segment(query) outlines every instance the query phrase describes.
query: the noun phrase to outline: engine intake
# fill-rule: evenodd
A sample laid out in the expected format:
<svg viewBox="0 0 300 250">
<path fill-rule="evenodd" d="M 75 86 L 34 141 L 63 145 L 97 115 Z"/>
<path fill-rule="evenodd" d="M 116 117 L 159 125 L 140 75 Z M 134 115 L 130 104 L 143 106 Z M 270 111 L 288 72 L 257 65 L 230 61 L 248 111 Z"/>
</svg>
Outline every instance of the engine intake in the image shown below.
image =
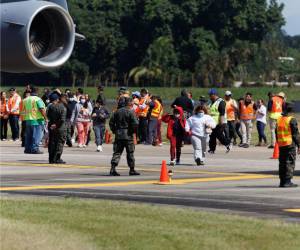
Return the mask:
<svg viewBox="0 0 300 250">
<path fill-rule="evenodd" d="M 2 35 L 1 40 L 1 71 L 12 72 L 33 72 L 49 70 L 60 66 L 66 62 L 70 56 L 74 47 L 75 35 L 75 29 L 73 21 L 68 12 L 60 6 L 50 2 L 40 1 L 27 1 L 25 6 L 23 2 L 13 3 L 1 4 L 1 14 L 4 14 L 4 22 L 1 23 L 1 31 Z M 6 11 L 3 11 L 3 5 L 6 5 Z M 24 15 L 17 15 L 17 13 L 24 13 Z M 23 4 L 23 11 L 21 9 Z"/>
</svg>

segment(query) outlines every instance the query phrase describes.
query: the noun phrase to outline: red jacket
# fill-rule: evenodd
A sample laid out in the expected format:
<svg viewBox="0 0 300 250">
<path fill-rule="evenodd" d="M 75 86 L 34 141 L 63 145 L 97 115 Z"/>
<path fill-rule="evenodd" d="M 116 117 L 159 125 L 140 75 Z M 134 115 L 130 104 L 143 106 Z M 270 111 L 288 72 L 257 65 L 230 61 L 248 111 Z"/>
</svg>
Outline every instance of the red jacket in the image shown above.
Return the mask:
<svg viewBox="0 0 300 250">
<path fill-rule="evenodd" d="M 167 131 L 167 138 L 169 139 L 174 136 L 173 131 L 173 126 L 175 122 L 176 117 L 175 119 L 174 115 L 171 115 L 167 113 L 168 114 L 163 115 L 162 117 L 162 121 L 168 124 Z M 184 132 L 185 130 L 185 125 L 186 121 L 184 117 L 183 110 L 181 107 L 177 107 L 174 109 L 177 109 L 180 115 L 180 125 L 182 126 L 183 130 Z"/>
</svg>

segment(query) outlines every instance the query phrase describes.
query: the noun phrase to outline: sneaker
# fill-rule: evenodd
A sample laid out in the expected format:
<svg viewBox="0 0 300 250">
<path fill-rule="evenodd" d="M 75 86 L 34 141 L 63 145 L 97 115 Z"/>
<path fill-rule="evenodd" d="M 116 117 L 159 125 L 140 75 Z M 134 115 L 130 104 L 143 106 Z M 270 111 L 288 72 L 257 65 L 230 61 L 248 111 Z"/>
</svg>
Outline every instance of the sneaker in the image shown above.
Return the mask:
<svg viewBox="0 0 300 250">
<path fill-rule="evenodd" d="M 180 160 L 176 160 L 176 165 L 180 165 Z"/>
<path fill-rule="evenodd" d="M 75 143 L 75 139 L 71 139 L 71 143 L 74 144 Z"/>
<path fill-rule="evenodd" d="M 83 148 L 84 148 L 88 147 L 87 146 L 85 143 L 83 146 L 82 144 Z"/>
<path fill-rule="evenodd" d="M 1 139 L 2 141 L 6 141 L 8 139 Z"/>
<path fill-rule="evenodd" d="M 102 146 L 100 145 L 98 145 L 97 148 L 97 152 L 102 152 L 103 150 Z"/>
<path fill-rule="evenodd" d="M 68 147 L 72 147 L 73 146 L 71 141 L 67 141 L 69 142 L 66 142 L 66 144 Z"/>
<path fill-rule="evenodd" d="M 78 144 L 78 148 L 82 148 L 84 146 L 82 144 Z"/>
<path fill-rule="evenodd" d="M 215 151 L 211 150 L 208 150 L 208 153 L 211 154 L 215 154 Z"/>
<path fill-rule="evenodd" d="M 200 158 L 197 158 L 195 161 L 198 167 L 199 166 L 200 166 L 201 161 Z"/>
<path fill-rule="evenodd" d="M 43 154 L 45 153 L 39 150 L 31 152 L 31 154 Z"/>
<path fill-rule="evenodd" d="M 232 148 L 232 144 L 230 142 L 230 144 L 226 146 L 226 153 L 229 153 Z"/>
<path fill-rule="evenodd" d="M 161 143 L 159 143 L 160 148 L 162 146 L 164 145 Z"/>
<path fill-rule="evenodd" d="M 268 146 L 268 149 L 274 149 L 274 147 L 275 146 L 272 145 Z"/>
<path fill-rule="evenodd" d="M 175 161 L 173 160 L 174 161 L 171 160 L 169 164 L 171 166 L 175 166 Z"/>
</svg>

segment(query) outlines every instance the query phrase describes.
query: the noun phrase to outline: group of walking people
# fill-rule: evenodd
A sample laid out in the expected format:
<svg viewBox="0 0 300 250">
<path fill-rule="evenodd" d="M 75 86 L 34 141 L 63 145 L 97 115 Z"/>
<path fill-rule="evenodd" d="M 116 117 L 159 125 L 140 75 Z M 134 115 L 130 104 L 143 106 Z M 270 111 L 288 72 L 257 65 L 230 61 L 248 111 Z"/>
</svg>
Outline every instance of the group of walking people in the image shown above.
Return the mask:
<svg viewBox="0 0 300 250">
<path fill-rule="evenodd" d="M 170 166 L 180 165 L 181 149 L 185 144 L 192 144 L 194 151 L 194 158 L 196 165 L 205 165 L 207 143 L 209 147 L 208 153 L 215 154 L 218 140 L 225 148 L 228 154 L 235 144 L 242 148 L 248 148 L 251 143 L 253 126 L 255 119 L 258 135 L 258 146 L 267 146 L 267 139 L 264 131 L 267 123 L 267 113 L 271 131 L 271 142 L 268 148 L 274 148 L 276 141 L 281 148 L 280 163 L 281 185 L 292 185 L 290 181 L 295 165 L 295 150 L 299 143 L 299 134 L 296 121 L 293 117 L 284 118 L 290 110 L 283 92 L 276 94 L 269 92 L 267 106 L 261 98 L 255 103 L 251 93 L 247 92 L 243 98 L 234 99 L 231 91 L 226 91 L 222 99 L 216 89 L 210 89 L 208 93 L 209 101 L 202 96 L 198 102 L 193 101 L 191 92 L 182 89 L 181 95 L 171 103 L 172 112 L 168 113 L 164 111 L 163 101 L 159 96 L 153 95 L 145 88 L 131 93 L 126 87 L 121 87 L 118 92 L 116 103 L 111 115 L 106 106 L 106 100 L 103 87 L 99 86 L 97 99 L 93 101 L 79 87 L 74 95 L 69 88 L 62 92 L 58 89 L 45 89 L 42 98 L 38 97 L 38 88 L 28 85 L 25 90 L 22 99 L 14 87 L 10 89 L 8 99 L 5 92 L 1 92 L 0 110 L 1 140 L 7 140 L 7 125 L 9 121 L 13 141 L 19 140 L 19 118 L 22 122 L 21 130 L 22 144 L 25 154 L 40 154 L 44 153 L 39 149 L 43 137 L 48 148 L 49 156 L 49 163 L 65 164 L 61 157 L 65 143 L 71 148 L 77 140 L 79 149 L 89 145 L 92 128 L 95 135 L 96 150 L 101 153 L 104 140 L 104 134 L 109 132 L 106 128 L 106 122 L 110 117 L 109 124 L 110 130 L 114 133 L 115 139 L 111 164 L 111 175 L 119 175 L 116 170 L 122 153 L 125 147 L 127 154 L 127 159 L 130 170 L 130 175 L 138 175 L 134 168 L 135 167 L 134 154 L 135 144 L 162 146 L 162 123 L 167 123 L 167 138 L 170 143 Z"/>
</svg>

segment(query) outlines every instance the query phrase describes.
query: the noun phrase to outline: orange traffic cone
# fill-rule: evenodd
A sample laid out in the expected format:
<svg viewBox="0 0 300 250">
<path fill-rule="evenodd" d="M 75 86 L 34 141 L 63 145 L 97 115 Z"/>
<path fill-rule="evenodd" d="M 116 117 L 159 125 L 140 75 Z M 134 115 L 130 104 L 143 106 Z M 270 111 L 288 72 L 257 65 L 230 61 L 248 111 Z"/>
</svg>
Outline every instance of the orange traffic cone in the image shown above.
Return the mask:
<svg viewBox="0 0 300 250">
<path fill-rule="evenodd" d="M 277 142 L 276 143 L 274 149 L 272 158 L 270 159 L 278 159 L 279 157 L 279 146 Z"/>
<path fill-rule="evenodd" d="M 105 143 L 108 144 L 110 143 L 110 138 L 111 140 L 110 135 L 110 134 L 108 130 L 106 130 L 105 133 Z"/>
<path fill-rule="evenodd" d="M 158 184 L 163 184 L 161 185 L 168 184 L 170 183 L 170 181 L 167 168 L 166 163 L 166 162 L 164 159 L 162 162 L 161 171 L 160 180 Z"/>
</svg>

